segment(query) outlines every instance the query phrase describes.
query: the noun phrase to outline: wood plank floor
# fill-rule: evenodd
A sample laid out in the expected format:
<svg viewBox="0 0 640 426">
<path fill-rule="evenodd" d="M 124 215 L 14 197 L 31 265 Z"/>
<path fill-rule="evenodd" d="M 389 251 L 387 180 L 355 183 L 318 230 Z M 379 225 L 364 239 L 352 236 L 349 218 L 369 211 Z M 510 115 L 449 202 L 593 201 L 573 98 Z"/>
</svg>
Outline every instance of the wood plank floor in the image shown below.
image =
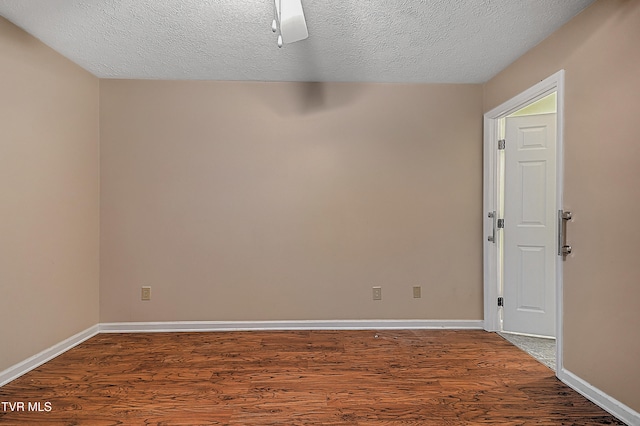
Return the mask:
<svg viewBox="0 0 640 426">
<path fill-rule="evenodd" d="M 557 380 L 552 371 L 497 335 L 483 331 L 423 330 L 381 331 L 328 331 L 100 334 L 27 374 L 0 388 L 0 402 L 25 402 L 25 411 L 0 410 L 0 424 L 92 425 L 386 425 L 390 426 L 499 424 L 504 425 L 578 425 L 623 424 Z M 50 411 L 33 411 L 38 401 L 42 410 L 50 403 Z"/>
</svg>

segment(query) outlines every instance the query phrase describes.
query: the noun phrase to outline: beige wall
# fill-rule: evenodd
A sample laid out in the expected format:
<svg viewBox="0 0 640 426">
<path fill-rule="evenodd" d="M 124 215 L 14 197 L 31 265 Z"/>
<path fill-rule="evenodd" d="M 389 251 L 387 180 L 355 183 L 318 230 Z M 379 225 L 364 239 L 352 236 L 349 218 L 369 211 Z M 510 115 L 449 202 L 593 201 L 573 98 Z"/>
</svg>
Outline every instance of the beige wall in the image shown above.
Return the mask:
<svg viewBox="0 0 640 426">
<path fill-rule="evenodd" d="M 98 112 L 99 80 L 0 17 L 0 309 L 0 371 L 37 353 L 93 325 L 98 323 L 99 247 L 99 139 Z"/>
<path fill-rule="evenodd" d="M 101 159 L 102 175 L 101 238 L 101 321 L 379 319 L 482 319 L 481 192 L 481 142 L 482 88 L 478 85 L 403 85 L 137 81 L 105 80 L 101 82 Z M 152 285 L 152 301 L 140 301 L 140 286 Z M 383 286 L 383 301 L 372 302 L 372 286 Z M 413 285 L 423 286 L 422 299 L 412 299 Z"/>
<path fill-rule="evenodd" d="M 640 107 L 640 1 L 600 0 L 485 85 L 485 112 L 560 69 L 566 69 L 565 178 L 565 208 L 574 212 L 574 220 L 568 224 L 568 240 L 575 250 L 565 263 L 564 286 L 564 362 L 567 369 L 635 410 L 640 412 L 640 251 L 638 243 L 640 237 L 640 149 L 637 126 Z"/>
</svg>

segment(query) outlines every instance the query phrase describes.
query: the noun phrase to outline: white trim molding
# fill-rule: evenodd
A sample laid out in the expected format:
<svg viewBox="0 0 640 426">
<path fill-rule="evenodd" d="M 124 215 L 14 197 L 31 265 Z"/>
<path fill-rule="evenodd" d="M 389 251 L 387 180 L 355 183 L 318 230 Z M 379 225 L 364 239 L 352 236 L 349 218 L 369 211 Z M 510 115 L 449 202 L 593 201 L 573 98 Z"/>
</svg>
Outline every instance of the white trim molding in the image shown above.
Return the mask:
<svg viewBox="0 0 640 426">
<path fill-rule="evenodd" d="M 640 414 L 636 411 L 597 388 L 566 369 L 561 369 L 557 375 L 561 381 L 597 405 L 622 421 L 629 425 L 640 425 Z"/>
<path fill-rule="evenodd" d="M 100 333 L 162 332 L 196 332 L 229 331 L 314 330 L 368 330 L 403 329 L 483 329 L 483 320 L 477 320 L 302 320 L 300 321 L 185 321 L 163 322 L 130 322 L 104 323 L 100 324 Z"/>
<path fill-rule="evenodd" d="M 1 387 L 67 351 L 99 333 L 99 325 L 95 325 L 62 341 L 39 353 L 28 358 L 23 361 L 8 368 L 0 372 L 0 387 Z"/>
</svg>

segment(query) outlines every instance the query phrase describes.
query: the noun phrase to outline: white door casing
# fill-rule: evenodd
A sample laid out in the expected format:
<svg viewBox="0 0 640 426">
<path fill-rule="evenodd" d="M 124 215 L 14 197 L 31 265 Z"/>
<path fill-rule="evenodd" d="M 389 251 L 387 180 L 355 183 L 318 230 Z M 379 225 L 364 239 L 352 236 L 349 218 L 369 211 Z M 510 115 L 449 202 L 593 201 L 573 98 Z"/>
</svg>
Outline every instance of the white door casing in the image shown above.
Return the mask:
<svg viewBox="0 0 640 426">
<path fill-rule="evenodd" d="M 500 295 L 502 270 L 499 260 L 503 242 L 501 238 L 496 238 L 494 243 L 488 239 L 494 234 L 492 218 L 488 218 L 488 213 L 499 209 L 498 185 L 499 181 L 498 140 L 501 136 L 499 121 L 508 116 L 555 91 L 557 95 L 557 149 L 556 164 L 557 168 L 556 185 L 556 206 L 563 206 L 563 152 L 564 90 L 565 70 L 560 70 L 484 114 L 483 159 L 483 216 L 484 312 L 484 329 L 488 331 L 502 331 L 501 313 L 503 308 L 499 307 L 497 302 Z M 563 363 L 563 264 L 561 255 L 556 257 L 556 375 L 562 379 L 564 370 Z M 500 230 L 498 237 L 503 236 Z"/>
<path fill-rule="evenodd" d="M 556 113 L 506 118 L 505 151 L 504 238 L 504 261 L 503 292 L 504 298 L 503 331 L 551 337 L 555 337 L 556 306 L 555 302 L 557 213 L 556 206 Z"/>
</svg>

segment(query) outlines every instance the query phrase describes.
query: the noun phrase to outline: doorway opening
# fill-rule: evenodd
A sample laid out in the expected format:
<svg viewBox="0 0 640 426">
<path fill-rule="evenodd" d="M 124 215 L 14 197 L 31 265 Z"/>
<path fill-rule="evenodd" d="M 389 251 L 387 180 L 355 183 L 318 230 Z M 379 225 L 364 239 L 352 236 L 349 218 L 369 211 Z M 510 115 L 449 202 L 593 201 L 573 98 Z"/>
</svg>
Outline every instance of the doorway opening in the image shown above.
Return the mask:
<svg viewBox="0 0 640 426">
<path fill-rule="evenodd" d="M 499 332 L 507 339 L 552 368 L 547 358 L 555 356 L 555 372 L 562 370 L 562 256 L 557 255 L 557 211 L 562 208 L 563 168 L 563 125 L 564 71 L 560 71 L 487 113 L 484 119 L 484 326 L 487 331 Z M 549 342 L 556 353 L 549 356 Z"/>
<path fill-rule="evenodd" d="M 500 312 L 501 336 L 555 371 L 555 247 L 557 230 L 555 226 L 555 158 L 557 114 L 557 91 L 550 94 L 499 120 L 500 139 L 505 141 L 505 149 L 499 149 L 498 172 L 499 176 L 498 205 L 498 216 L 504 218 L 505 225 L 499 250 L 499 260 L 502 265 L 499 278 L 499 293 L 503 298 L 503 306 Z"/>
</svg>

